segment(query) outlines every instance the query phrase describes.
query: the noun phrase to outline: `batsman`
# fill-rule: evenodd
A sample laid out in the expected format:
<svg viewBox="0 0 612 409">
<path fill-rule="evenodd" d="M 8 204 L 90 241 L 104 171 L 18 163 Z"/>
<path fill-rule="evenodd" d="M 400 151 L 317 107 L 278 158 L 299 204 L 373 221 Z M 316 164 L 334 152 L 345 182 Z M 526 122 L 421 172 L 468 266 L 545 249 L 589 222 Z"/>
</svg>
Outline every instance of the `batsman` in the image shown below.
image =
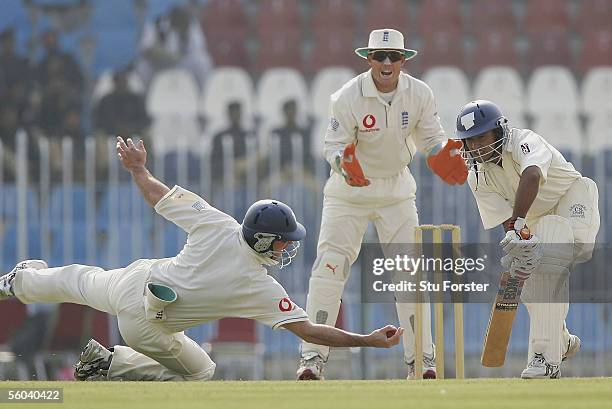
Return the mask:
<svg viewBox="0 0 612 409">
<path fill-rule="evenodd" d="M 357 258 L 368 223 L 374 222 L 381 244 L 398 244 L 384 249 L 404 247 L 405 254 L 413 256 L 415 229 L 419 222 L 415 200 L 416 183 L 408 167 L 418 150 L 426 155 L 429 168 L 449 184 L 463 184 L 467 178 L 467 167 L 459 154 L 460 142 L 447 140 L 438 117 L 432 91 L 424 82 L 402 72 L 402 65 L 417 54 L 416 50 L 405 49 L 403 33 L 392 29 L 378 29 L 370 33 L 368 46 L 356 49 L 356 54 L 367 60 L 370 69 L 352 79 L 330 97 L 330 122 L 326 132 L 324 154 L 332 169 L 325 186 L 321 225 L 316 258 L 310 279 L 306 310 L 310 319 L 319 324 L 335 325 L 339 311 L 343 291 L 350 272 L 350 268 Z M 301 359 L 297 372 L 298 380 L 318 380 L 323 378 L 323 368 L 329 354 L 329 347 L 305 341 L 301 346 Z M 416 310 L 414 302 L 400 302 L 396 304 L 400 324 L 405 328 L 403 341 L 405 362 L 408 366 L 408 378 L 413 378 L 415 356 L 413 318 Z M 424 377 L 435 378 L 435 354 L 431 334 L 431 317 L 427 305 L 423 321 Z M 385 257 L 391 258 L 396 255 L 385 252 Z"/>
<path fill-rule="evenodd" d="M 529 314 L 530 325 L 527 367 L 521 373 L 521 378 L 559 378 L 561 361 L 576 354 L 580 347 L 580 339 L 568 331 L 565 321 L 569 308 L 568 279 L 573 265 L 590 259 L 600 224 L 598 205 L 598 189 L 594 181 L 581 175 L 559 152 L 541 136 L 529 129 L 510 128 L 500 109 L 491 101 L 477 100 L 463 106 L 456 120 L 456 138 L 463 142 L 462 153 L 470 169 L 468 182 L 477 204 L 484 228 L 490 229 L 502 224 L 506 234 L 500 244 L 505 254 L 501 264 L 523 287 L 521 299 Z M 531 235 L 525 234 L 527 226 Z"/>
</svg>

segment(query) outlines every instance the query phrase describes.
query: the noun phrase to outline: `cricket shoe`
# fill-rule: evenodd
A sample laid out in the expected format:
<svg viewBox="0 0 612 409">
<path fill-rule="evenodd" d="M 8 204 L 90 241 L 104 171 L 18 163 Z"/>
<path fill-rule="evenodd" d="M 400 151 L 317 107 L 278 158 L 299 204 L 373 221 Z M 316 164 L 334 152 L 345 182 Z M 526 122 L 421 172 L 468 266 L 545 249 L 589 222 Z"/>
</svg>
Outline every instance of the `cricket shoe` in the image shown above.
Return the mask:
<svg viewBox="0 0 612 409">
<path fill-rule="evenodd" d="M 536 353 L 531 361 L 528 365 L 526 369 L 522 371 L 521 376 L 522 379 L 556 379 L 560 377 L 560 365 L 549 364 L 546 360 L 542 354 Z"/>
<path fill-rule="evenodd" d="M 12 286 L 15 276 L 17 272 L 26 268 L 42 269 L 49 268 L 46 262 L 42 260 L 26 260 L 19 263 L 14 267 L 12 271 L 0 277 L 0 300 L 6 299 L 10 298 L 14 296 L 14 291 Z"/>
<path fill-rule="evenodd" d="M 91 339 L 87 344 L 81 353 L 79 361 L 75 366 L 74 376 L 77 381 L 103 381 L 108 380 L 107 375 L 112 359 L 113 353 L 102 345 L 93 339 Z"/>
<path fill-rule="evenodd" d="M 423 357 L 423 379 L 436 379 L 437 374 L 436 371 L 435 357 L 435 353 L 430 356 L 425 354 Z M 412 380 L 416 379 L 415 366 L 415 361 L 411 361 L 413 362 L 407 363 L 408 367 L 408 373 L 407 380 Z"/>
<path fill-rule="evenodd" d="M 323 373 L 324 366 L 325 362 L 318 354 L 314 356 L 309 358 L 301 358 L 299 366 L 297 372 L 297 380 L 324 380 Z"/>
<path fill-rule="evenodd" d="M 581 341 L 579 337 L 575 335 L 571 334 L 570 335 L 568 342 L 568 346 L 566 351 L 562 358 L 562 361 L 566 361 L 565 360 L 572 357 L 577 354 L 580 349 L 581 345 Z"/>
</svg>

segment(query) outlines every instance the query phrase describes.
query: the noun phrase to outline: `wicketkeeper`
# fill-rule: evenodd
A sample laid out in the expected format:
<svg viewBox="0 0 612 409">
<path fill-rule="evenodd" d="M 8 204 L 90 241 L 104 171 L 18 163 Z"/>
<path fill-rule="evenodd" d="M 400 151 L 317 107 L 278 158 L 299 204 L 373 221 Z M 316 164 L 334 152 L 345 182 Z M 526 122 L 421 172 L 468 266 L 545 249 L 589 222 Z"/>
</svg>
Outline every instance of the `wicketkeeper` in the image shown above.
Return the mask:
<svg viewBox="0 0 612 409">
<path fill-rule="evenodd" d="M 354 78 L 330 97 L 330 123 L 325 136 L 325 157 L 333 169 L 325 186 L 321 225 L 316 260 L 312 268 L 306 312 L 312 321 L 322 324 L 335 325 L 339 311 L 341 297 L 352 265 L 356 260 L 368 223 L 374 222 L 381 243 L 395 245 L 382 247 L 394 252 L 404 243 L 403 255 L 419 256 L 413 254 L 415 227 L 419 224 L 416 203 L 416 183 L 408 167 L 418 150 L 425 154 L 429 168 L 449 184 L 461 184 L 465 182 L 468 171 L 458 152 L 461 142 L 447 141 L 437 113 L 432 91 L 425 83 L 401 71 L 403 63 L 417 54 L 415 50 L 405 48 L 403 35 L 394 29 L 380 29 L 370 32 L 368 46 L 356 49 L 356 53 L 368 62 L 370 69 Z M 306 342 L 301 345 L 301 359 L 297 373 L 298 379 L 321 380 L 324 363 L 328 360 L 329 347 Z M 416 310 L 414 302 L 401 302 L 396 304 L 400 325 L 406 329 L 403 341 L 405 362 L 408 366 L 408 377 L 412 379 L 414 372 L 414 334 L 411 322 Z M 427 303 L 423 320 L 424 378 L 435 378 L 435 359 L 431 333 L 431 319 Z M 397 255 L 386 252 L 385 256 L 391 258 Z"/>
<path fill-rule="evenodd" d="M 230 317 L 255 319 L 274 328 L 286 328 L 308 342 L 333 346 L 366 346 L 387 348 L 399 343 L 404 329 L 388 325 L 367 335 L 354 334 L 328 326 L 311 323 L 303 310 L 292 302 L 281 285 L 268 275 L 264 265 L 289 265 L 306 233 L 289 206 L 274 200 L 260 200 L 249 207 L 242 224 L 213 207 L 197 195 L 178 186 L 171 189 L 152 176 L 146 168 L 146 150 L 141 140 L 136 146 L 129 138 L 126 143 L 118 136 L 117 151 L 123 166 L 128 170 L 146 200 L 159 214 L 187 232 L 188 236 L 185 246 L 177 256 L 158 260 L 139 260 L 124 268 L 107 271 L 95 266 L 75 265 L 51 268 L 42 260 L 30 260 L 18 264 L 12 272 L 0 277 L 0 300 L 14 296 L 24 303 L 56 303 L 67 302 L 86 305 L 118 317 L 119 330 L 128 347 L 118 345 L 110 350 L 91 339 L 81 354 L 74 376 L 79 380 L 205 380 L 213 378 L 215 364 L 200 346 L 185 335 L 183 331 L 209 321 Z"/>
<path fill-rule="evenodd" d="M 590 260 L 600 223 L 598 204 L 598 189 L 594 181 L 581 175 L 558 151 L 541 136 L 528 129 L 509 128 L 507 120 L 497 106 L 490 101 L 478 100 L 466 104 L 461 110 L 456 121 L 456 138 L 462 141 L 464 157 L 470 168 L 468 182 L 477 203 L 484 228 L 489 229 L 502 224 L 506 233 L 500 244 L 506 254 L 502 259 L 502 264 L 514 276 L 525 281 L 521 297 L 530 317 L 528 364 L 521 378 L 559 378 L 561 361 L 576 354 L 580 347 L 580 339 L 567 330 L 565 322 L 569 307 L 568 298 L 568 277 L 573 264 Z M 533 235 L 531 239 L 522 240 L 519 233 L 527 225 Z"/>
</svg>

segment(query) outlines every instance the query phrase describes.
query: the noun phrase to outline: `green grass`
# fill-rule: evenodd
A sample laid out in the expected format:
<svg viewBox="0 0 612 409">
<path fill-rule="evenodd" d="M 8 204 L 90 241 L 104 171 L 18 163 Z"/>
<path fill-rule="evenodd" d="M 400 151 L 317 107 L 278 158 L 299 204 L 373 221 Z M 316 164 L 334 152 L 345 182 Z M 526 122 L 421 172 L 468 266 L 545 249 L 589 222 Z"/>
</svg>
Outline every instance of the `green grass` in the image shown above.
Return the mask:
<svg viewBox="0 0 612 409">
<path fill-rule="evenodd" d="M 88 409 L 157 409 L 210 408 L 237 409 L 314 409 L 327 408 L 340 409 L 381 408 L 385 409 L 404 408 L 429 409 L 443 408 L 462 409 L 495 408 L 532 409 L 536 408 L 573 409 L 583 408 L 594 409 L 612 408 L 612 378 L 567 378 L 558 380 L 485 379 L 432 381 L 333 381 L 315 382 L 273 381 L 218 381 L 198 383 L 108 382 L 79 383 L 75 382 L 2 382 L 1 388 L 25 387 L 32 388 L 64 387 L 64 403 L 44 405 L 16 404 L 0 404 L 1 407 L 36 408 L 54 407 Z"/>
</svg>

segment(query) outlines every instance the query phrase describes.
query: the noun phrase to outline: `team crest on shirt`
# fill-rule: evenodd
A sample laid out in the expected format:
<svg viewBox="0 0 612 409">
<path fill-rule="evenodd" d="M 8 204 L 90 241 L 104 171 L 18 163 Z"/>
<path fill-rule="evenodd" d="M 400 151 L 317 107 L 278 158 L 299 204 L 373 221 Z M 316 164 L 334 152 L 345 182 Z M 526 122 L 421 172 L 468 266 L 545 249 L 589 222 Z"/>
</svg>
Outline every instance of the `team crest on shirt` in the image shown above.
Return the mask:
<svg viewBox="0 0 612 409">
<path fill-rule="evenodd" d="M 295 305 L 292 302 L 287 296 L 279 301 L 278 307 L 281 312 L 287 312 L 291 311 L 295 309 Z"/>
<path fill-rule="evenodd" d="M 336 118 L 332 117 L 331 116 L 329 126 L 332 131 L 336 132 L 339 128 L 340 125 L 338 120 Z"/>
<path fill-rule="evenodd" d="M 258 252 L 262 252 L 267 251 L 270 247 L 274 239 L 278 238 L 277 234 L 259 232 L 254 234 L 254 238 L 258 241 L 254 245 L 254 249 Z"/>
<path fill-rule="evenodd" d="M 409 119 L 409 114 L 407 111 L 403 111 L 402 113 L 401 111 L 401 125 L 402 129 L 404 129 L 408 127 Z"/>
<path fill-rule="evenodd" d="M 196 201 L 192 206 L 195 210 L 200 211 L 204 210 L 204 206 L 200 201 Z"/>
<path fill-rule="evenodd" d="M 585 218 L 586 208 L 584 205 L 580 204 L 574 204 L 570 206 L 570 217 L 577 218 Z"/>
</svg>

